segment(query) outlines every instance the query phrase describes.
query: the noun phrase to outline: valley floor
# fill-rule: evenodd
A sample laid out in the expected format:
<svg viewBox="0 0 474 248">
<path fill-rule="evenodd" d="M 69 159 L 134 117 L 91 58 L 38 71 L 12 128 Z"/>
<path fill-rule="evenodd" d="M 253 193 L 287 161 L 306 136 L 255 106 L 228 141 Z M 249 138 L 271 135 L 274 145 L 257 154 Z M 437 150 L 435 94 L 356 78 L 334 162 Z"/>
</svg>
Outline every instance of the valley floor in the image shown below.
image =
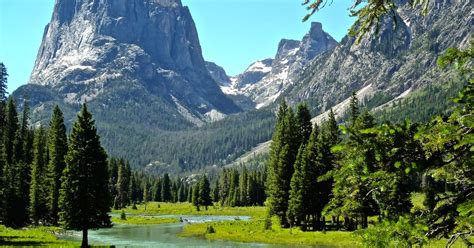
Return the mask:
<svg viewBox="0 0 474 248">
<path fill-rule="evenodd" d="M 294 246 L 319 246 L 342 247 L 363 247 L 359 237 L 350 232 L 337 231 L 317 232 L 302 232 L 298 228 L 286 229 L 280 229 L 277 218 L 272 218 L 271 229 L 265 230 L 265 223 L 266 207 L 222 207 L 212 206 L 205 210 L 197 211 L 190 203 L 163 203 L 151 202 L 146 204 L 136 205 L 137 209 L 128 208 L 121 210 L 113 210 L 112 215 L 112 221 L 117 224 L 130 224 L 134 225 L 161 224 L 180 222 L 179 216 L 199 215 L 244 216 L 251 216 L 250 221 L 239 220 L 197 223 L 187 224 L 179 235 L 181 237 L 197 237 L 212 240 L 222 240 L 251 243 L 259 243 L 278 244 Z M 64 231 L 55 227 L 48 227 L 28 228 L 17 230 L 0 226 L 0 247 L 29 246 L 70 247 L 78 246 L 79 243 L 61 240 L 54 236 Z M 438 240 L 430 242 L 427 247 L 444 247 L 447 240 Z M 171 217 L 155 218 L 154 215 L 171 215 Z M 453 246 L 459 248 L 466 246 L 459 242 Z M 123 211 L 126 215 L 125 221 L 120 217 Z"/>
<path fill-rule="evenodd" d="M 59 228 L 42 227 L 38 228 L 27 228 L 18 230 L 4 227 L 4 226 L 0 225 L 0 247 L 21 246 L 33 246 L 62 247 L 76 247 L 80 245 L 79 243 L 60 240 L 54 235 L 55 232 L 59 232 L 62 230 Z"/>
</svg>

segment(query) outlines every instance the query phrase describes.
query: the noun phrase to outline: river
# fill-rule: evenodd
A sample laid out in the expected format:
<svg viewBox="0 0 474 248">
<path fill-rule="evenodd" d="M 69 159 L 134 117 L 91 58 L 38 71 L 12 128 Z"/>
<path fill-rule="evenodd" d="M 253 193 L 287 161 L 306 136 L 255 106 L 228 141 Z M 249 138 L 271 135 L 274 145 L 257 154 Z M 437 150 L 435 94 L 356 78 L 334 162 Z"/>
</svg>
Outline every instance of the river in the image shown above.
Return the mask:
<svg viewBox="0 0 474 248">
<path fill-rule="evenodd" d="M 89 243 L 98 245 L 103 244 L 115 245 L 117 247 L 168 247 L 170 248 L 179 247 L 266 247 L 264 248 L 289 247 L 287 246 L 251 243 L 253 244 L 227 241 L 211 241 L 201 238 L 189 237 L 178 237 L 177 234 L 181 232 L 186 223 L 174 223 L 170 224 L 144 225 L 115 224 L 113 228 L 94 230 L 89 231 Z M 215 221 L 235 220 L 237 218 L 243 221 L 248 220 L 250 217 L 242 216 L 237 217 L 231 216 L 185 216 L 161 215 L 152 217 L 173 218 L 182 218 L 188 222 L 187 224 Z M 66 235 L 59 237 L 62 239 L 76 241 L 80 242 L 82 237 L 80 232 L 71 232 Z"/>
</svg>

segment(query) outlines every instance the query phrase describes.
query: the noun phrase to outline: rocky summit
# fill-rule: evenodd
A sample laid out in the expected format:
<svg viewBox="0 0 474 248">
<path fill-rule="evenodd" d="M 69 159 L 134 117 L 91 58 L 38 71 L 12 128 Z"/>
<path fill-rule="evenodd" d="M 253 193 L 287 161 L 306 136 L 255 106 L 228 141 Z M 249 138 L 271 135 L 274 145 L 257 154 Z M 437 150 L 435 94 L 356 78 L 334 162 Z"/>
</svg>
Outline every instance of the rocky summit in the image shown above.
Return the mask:
<svg viewBox="0 0 474 248">
<path fill-rule="evenodd" d="M 226 94 L 233 95 L 244 95 L 253 100 L 257 109 L 267 106 L 275 102 L 275 100 L 287 90 L 290 85 L 294 84 L 294 80 L 306 65 L 311 61 L 320 55 L 331 50 L 338 44 L 328 33 L 324 32 L 321 23 L 313 22 L 309 32 L 303 37 L 302 41 L 283 39 L 280 41 L 275 58 L 258 61 L 250 65 L 246 71 L 232 79 L 232 85 L 222 88 Z"/>
<path fill-rule="evenodd" d="M 172 119 L 183 119 L 192 125 L 200 124 L 241 110 L 220 91 L 217 83 L 209 73 L 202 55 L 197 31 L 189 10 L 178 0 L 56 0 L 52 21 L 46 26 L 43 39 L 30 80 L 30 85 L 19 91 L 28 91 L 33 103 L 47 104 L 47 99 L 34 99 L 38 89 L 51 91 L 66 104 L 74 105 L 85 101 L 94 102 L 107 109 L 112 105 L 130 104 L 145 100 L 150 107 L 158 101 L 161 108 L 166 108 Z M 110 103 L 109 99 L 118 97 L 119 102 Z M 156 110 L 153 115 L 161 115 L 163 111 Z M 140 91 L 134 94 L 129 91 Z"/>
</svg>

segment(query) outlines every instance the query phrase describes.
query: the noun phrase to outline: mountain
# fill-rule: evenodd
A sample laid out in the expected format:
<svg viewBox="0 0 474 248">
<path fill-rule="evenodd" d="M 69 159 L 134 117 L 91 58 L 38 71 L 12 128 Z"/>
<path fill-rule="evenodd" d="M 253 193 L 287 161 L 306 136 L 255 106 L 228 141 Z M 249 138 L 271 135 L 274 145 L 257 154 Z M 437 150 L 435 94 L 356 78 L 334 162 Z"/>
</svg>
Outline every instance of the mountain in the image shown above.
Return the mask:
<svg viewBox="0 0 474 248">
<path fill-rule="evenodd" d="M 147 140 L 156 139 L 166 131 L 175 131 L 190 128 L 221 119 L 230 114 L 238 113 L 242 110 L 221 91 L 218 84 L 208 70 L 204 61 L 196 28 L 189 9 L 178 0 L 56 0 L 52 19 L 45 28 L 43 38 L 31 76 L 28 84 L 19 88 L 12 94 L 21 102 L 22 97 L 28 95 L 32 109 L 32 119 L 37 123 L 47 124 L 53 107 L 57 103 L 64 110 L 67 123 L 72 123 L 81 103 L 87 102 L 95 118 L 105 146 L 112 155 L 133 156 L 131 146 L 140 146 L 141 153 L 152 153 L 153 148 L 146 145 Z"/>
<path fill-rule="evenodd" d="M 267 106 L 275 102 L 278 97 L 287 90 L 289 86 L 295 83 L 295 79 L 306 65 L 315 58 L 324 53 L 332 50 L 338 43 L 327 33 L 323 31 L 322 24 L 317 22 L 313 22 L 309 32 L 303 37 L 302 41 L 283 39 L 279 43 L 277 52 L 275 58 L 258 61 L 250 65 L 246 71 L 235 77 L 231 78 L 232 84 L 228 86 L 222 87 L 225 94 L 232 95 L 244 95 L 250 98 L 255 104 L 257 109 Z"/>
<path fill-rule="evenodd" d="M 393 12 L 393 16 L 387 16 L 382 20 L 378 33 L 374 30 L 362 39 L 360 43 L 356 43 L 354 37 L 346 36 L 332 52 L 316 57 L 306 69 L 301 71 L 298 80 L 301 83 L 292 85 L 290 89 L 284 93 L 284 97 L 293 103 L 307 100 L 315 113 L 323 113 L 332 107 L 336 109 L 339 117 L 344 117 L 345 107 L 352 92 L 356 91 L 368 109 L 376 113 L 391 111 L 392 106 L 401 107 L 391 114 L 384 114 L 384 119 L 399 121 L 406 118 L 417 121 L 426 121 L 431 115 L 449 111 L 450 98 L 461 88 L 464 82 L 460 79 L 453 83 L 447 84 L 453 77 L 449 72 L 438 68 L 436 62 L 438 57 L 449 47 L 468 47 L 473 31 L 473 22 L 472 1 L 448 0 L 438 0 L 430 1 L 429 10 L 427 16 L 422 16 L 420 8 L 413 9 L 408 0 L 399 0 L 397 10 Z"/>
<path fill-rule="evenodd" d="M 420 16 L 421 10 L 412 8 L 408 0 L 397 1 L 398 7 L 392 16 L 387 16 L 382 20 L 378 34 L 374 29 L 357 44 L 354 37 L 347 36 L 333 49 L 317 56 L 305 66 L 293 73 L 295 81 L 279 94 L 274 103 L 261 110 L 275 109 L 280 101 L 284 99 L 293 106 L 300 102 L 307 102 L 315 116 L 312 121 L 317 124 L 325 119 L 331 107 L 341 123 L 345 120 L 351 94 L 355 91 L 365 108 L 377 117 L 377 121 L 385 121 L 402 122 L 406 119 L 419 122 L 427 122 L 435 115 L 449 112 L 453 106 L 452 99 L 467 81 L 451 70 L 440 69 L 435 61 L 449 47 L 467 48 L 472 37 L 474 20 L 471 3 L 464 1 L 436 0 L 430 2 L 428 15 Z M 263 142 L 256 145 L 246 153 L 228 164 L 237 164 L 250 161 L 268 153 L 270 142 Z"/>
<path fill-rule="evenodd" d="M 168 57 L 155 56 L 142 39 L 138 38 L 133 42 L 118 42 L 120 34 L 112 32 L 105 34 L 106 27 L 123 27 L 118 24 L 108 24 L 113 19 L 121 20 L 116 13 L 101 17 L 123 3 L 108 1 L 78 1 L 66 8 L 65 1 L 58 1 L 52 21 L 46 30 L 45 37 L 32 78 L 31 83 L 13 93 L 20 100 L 25 93 L 30 96 L 35 121 L 48 120 L 53 104 L 59 103 L 65 112 L 67 121 L 71 123 L 78 108 L 78 99 L 86 98 L 96 120 L 102 140 L 110 154 L 127 158 L 137 165 L 146 165 L 152 171 L 175 171 L 180 172 L 230 164 L 242 155 L 246 160 L 256 154 L 266 153 L 273 129 L 275 108 L 285 98 L 291 105 L 306 100 L 315 116 L 314 122 L 323 120 L 328 109 L 334 108 L 340 120 L 344 120 L 348 97 L 355 91 L 364 105 L 382 120 L 400 121 L 407 118 L 417 121 L 426 121 L 434 114 L 448 112 L 450 99 L 466 81 L 447 70 L 440 70 L 436 65 L 437 58 L 448 47 L 467 47 L 472 36 L 473 18 L 470 1 L 450 0 L 434 0 L 430 3 L 428 15 L 421 17 L 419 9 L 412 9 L 408 0 L 397 1 L 398 8 L 395 12 L 396 26 L 389 15 L 382 22 L 378 33 L 372 32 L 358 43 L 348 35 L 338 44 L 323 31 L 321 25 L 314 23 L 302 41 L 281 40 L 275 58 L 254 62 L 244 73 L 230 78 L 221 67 L 203 60 L 201 54 L 197 60 L 192 52 L 199 44 L 183 48 L 186 52 L 170 52 Z M 159 29 L 169 24 L 170 29 L 157 35 L 153 41 L 164 45 L 168 39 L 189 43 L 193 40 L 185 27 L 195 31 L 192 19 L 184 19 L 189 10 L 176 1 L 140 1 L 137 5 L 123 6 L 125 12 L 147 9 L 138 19 L 148 16 L 152 24 L 162 17 L 168 20 L 148 29 Z M 66 50 L 75 50 L 81 55 L 74 58 L 98 54 L 98 59 L 61 68 L 62 64 L 69 62 Z M 93 27 L 105 25 L 102 29 L 95 28 L 93 38 L 80 40 L 79 34 L 86 34 L 82 27 L 98 18 Z M 65 18 L 79 13 L 90 21 L 79 22 L 80 18 Z M 114 41 L 91 43 L 98 36 Z M 146 33 L 134 26 L 126 32 Z M 225 114 L 235 113 L 241 109 L 248 110 L 222 119 Z M 190 58 L 184 69 L 175 61 L 185 61 Z M 116 53 L 106 55 L 110 45 Z M 153 69 L 151 74 L 146 73 L 145 67 Z M 124 39 L 132 39 L 133 35 L 129 34 Z M 95 46 L 101 49 L 89 52 Z M 65 17 L 57 17 L 62 11 Z M 50 80 L 38 80 L 47 76 Z M 52 46 L 53 41 L 61 45 Z M 92 44 L 79 49 L 84 44 Z M 120 77 L 110 77 L 119 73 Z"/>
<path fill-rule="evenodd" d="M 135 105 L 130 111 L 142 111 L 143 102 L 149 105 L 150 114 L 159 118 L 149 121 L 148 125 L 166 126 L 169 121 L 178 123 L 182 126 L 201 125 L 206 122 L 241 110 L 220 91 L 217 83 L 209 73 L 202 55 L 197 31 L 189 10 L 178 0 L 129 0 L 119 1 L 107 0 L 103 1 L 93 0 L 56 0 L 52 19 L 45 29 L 42 43 L 30 79 L 29 85 L 19 91 L 28 91 L 33 103 L 43 105 L 60 100 L 65 105 L 76 105 L 85 101 L 100 105 L 104 113 L 116 114 L 117 108 Z M 51 91 L 56 97 L 52 99 L 34 99 L 39 88 L 43 91 Z M 126 122 L 144 121 L 148 122 L 146 118 L 138 120 L 125 118 Z"/>
<path fill-rule="evenodd" d="M 212 78 L 221 86 L 228 86 L 231 82 L 231 81 L 224 68 L 212 62 L 205 61 L 206 68 L 209 72 Z"/>
</svg>

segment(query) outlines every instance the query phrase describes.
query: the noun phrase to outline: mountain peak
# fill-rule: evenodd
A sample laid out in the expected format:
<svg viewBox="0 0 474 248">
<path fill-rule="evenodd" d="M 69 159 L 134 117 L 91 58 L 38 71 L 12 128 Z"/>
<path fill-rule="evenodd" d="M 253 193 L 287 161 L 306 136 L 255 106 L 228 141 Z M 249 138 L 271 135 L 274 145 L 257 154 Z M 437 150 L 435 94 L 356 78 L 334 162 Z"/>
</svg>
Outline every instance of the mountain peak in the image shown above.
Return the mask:
<svg viewBox="0 0 474 248">
<path fill-rule="evenodd" d="M 309 33 L 311 34 L 315 33 L 315 34 L 323 32 L 322 23 L 318 22 L 313 22 L 312 21 L 311 26 Z"/>
<path fill-rule="evenodd" d="M 336 40 L 323 30 L 322 24 L 318 22 L 312 22 L 310 30 L 304 37 L 302 41 L 300 52 L 303 58 L 307 60 L 311 60 L 323 52 L 330 50 L 339 44 Z"/>
<path fill-rule="evenodd" d="M 42 43 L 30 79 L 30 84 L 45 86 L 55 92 L 59 98 L 70 104 L 103 99 L 109 94 L 111 99 L 120 85 L 134 86 L 140 89 L 140 94 L 161 101 L 161 105 L 170 104 L 165 108 L 177 110 L 182 117 L 195 124 L 206 118 L 206 114 L 215 111 L 225 114 L 241 111 L 232 101 L 223 94 L 217 83 L 208 72 L 202 53 L 199 39 L 195 24 L 188 8 L 182 5 L 180 0 L 57 0 L 52 19 L 46 27 Z M 127 100 L 136 101 L 134 94 L 126 94 Z"/>
</svg>

